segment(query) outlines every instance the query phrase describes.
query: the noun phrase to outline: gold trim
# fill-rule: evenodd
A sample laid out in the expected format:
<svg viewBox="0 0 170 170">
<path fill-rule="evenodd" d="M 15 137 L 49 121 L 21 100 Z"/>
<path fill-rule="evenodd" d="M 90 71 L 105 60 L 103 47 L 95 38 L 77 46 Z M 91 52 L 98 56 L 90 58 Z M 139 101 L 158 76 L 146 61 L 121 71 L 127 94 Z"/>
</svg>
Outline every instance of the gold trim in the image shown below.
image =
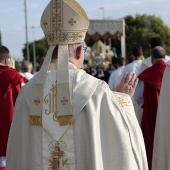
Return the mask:
<svg viewBox="0 0 170 170">
<path fill-rule="evenodd" d="M 57 43 L 66 43 L 64 42 L 69 43 L 67 42 L 71 43 L 80 42 L 80 41 L 82 42 L 84 41 L 84 37 L 85 37 L 84 33 L 80 32 L 75 33 L 67 32 L 62 32 L 64 33 L 59 33 L 56 35 L 53 33 L 45 33 L 45 36 L 48 42 L 53 43 L 57 44 L 55 43 L 59 42 Z"/>
<path fill-rule="evenodd" d="M 45 19 L 43 25 L 46 29 L 46 27 L 48 24 L 46 20 Z"/>
<path fill-rule="evenodd" d="M 42 121 L 41 116 L 30 115 L 29 117 L 30 117 L 29 121 L 30 119 L 30 124 L 33 126 L 41 126 L 42 125 Z"/>
<path fill-rule="evenodd" d="M 59 33 L 59 41 L 62 42 L 70 42 L 83 41 L 83 37 L 84 37 L 82 33 L 83 32 L 73 33 L 66 32 L 64 33 Z"/>
<path fill-rule="evenodd" d="M 56 33 L 57 35 L 57 31 L 61 31 L 62 25 L 61 27 L 62 21 L 61 23 L 62 19 L 61 12 L 62 1 L 61 0 L 57 0 L 56 5 L 56 11 L 59 13 L 56 13 Z"/>
<path fill-rule="evenodd" d="M 61 127 L 62 126 L 73 125 L 74 123 L 74 116 L 72 115 L 65 115 L 63 116 L 58 116 L 58 121 Z"/>
</svg>

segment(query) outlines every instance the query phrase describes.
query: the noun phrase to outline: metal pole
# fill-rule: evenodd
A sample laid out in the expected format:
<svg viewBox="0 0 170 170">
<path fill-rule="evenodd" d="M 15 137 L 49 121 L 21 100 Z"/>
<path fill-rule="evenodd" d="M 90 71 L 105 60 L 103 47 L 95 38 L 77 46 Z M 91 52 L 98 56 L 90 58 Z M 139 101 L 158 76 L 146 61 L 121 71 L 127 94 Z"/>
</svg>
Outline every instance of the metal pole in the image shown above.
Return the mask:
<svg viewBox="0 0 170 170">
<path fill-rule="evenodd" d="M 27 60 L 30 61 L 29 49 L 28 36 L 28 32 L 27 19 L 27 7 L 26 0 L 24 0 L 25 14 L 25 26 L 26 40 L 26 46 L 27 56 Z"/>
<path fill-rule="evenodd" d="M 125 37 L 126 39 L 125 30 L 125 21 L 126 20 L 122 19 L 123 31 L 123 36 L 121 36 L 121 53 L 122 57 L 126 58 L 126 42 Z"/>
<path fill-rule="evenodd" d="M 33 57 L 34 71 L 35 74 L 36 70 L 36 50 L 35 45 L 34 32 L 34 28 L 36 27 L 32 26 L 33 38 Z"/>
</svg>

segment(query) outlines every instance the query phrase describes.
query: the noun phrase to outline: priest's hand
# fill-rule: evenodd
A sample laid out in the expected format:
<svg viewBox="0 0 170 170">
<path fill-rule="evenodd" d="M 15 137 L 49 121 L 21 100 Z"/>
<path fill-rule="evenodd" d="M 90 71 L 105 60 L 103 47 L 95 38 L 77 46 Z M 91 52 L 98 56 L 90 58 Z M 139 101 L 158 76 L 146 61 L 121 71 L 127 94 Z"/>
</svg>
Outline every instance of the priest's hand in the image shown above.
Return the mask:
<svg viewBox="0 0 170 170">
<path fill-rule="evenodd" d="M 132 97 L 134 93 L 139 80 L 138 77 L 137 79 L 135 73 L 125 73 L 120 83 L 117 85 L 116 90 L 118 92 L 125 93 Z"/>
</svg>

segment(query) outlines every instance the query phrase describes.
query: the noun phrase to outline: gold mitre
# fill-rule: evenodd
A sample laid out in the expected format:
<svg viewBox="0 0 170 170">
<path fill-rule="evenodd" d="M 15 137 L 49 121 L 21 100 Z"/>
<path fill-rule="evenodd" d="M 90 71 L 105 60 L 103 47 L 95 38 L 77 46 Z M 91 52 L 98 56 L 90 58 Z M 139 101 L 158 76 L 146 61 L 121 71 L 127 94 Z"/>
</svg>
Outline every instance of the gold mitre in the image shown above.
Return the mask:
<svg viewBox="0 0 170 170">
<path fill-rule="evenodd" d="M 41 26 L 42 28 L 49 45 L 62 44 L 60 45 L 78 43 L 84 42 L 85 37 L 88 27 L 89 23 L 87 15 L 83 8 L 74 0 L 51 0 L 49 4 L 47 6 L 42 15 L 41 22 Z"/>
</svg>

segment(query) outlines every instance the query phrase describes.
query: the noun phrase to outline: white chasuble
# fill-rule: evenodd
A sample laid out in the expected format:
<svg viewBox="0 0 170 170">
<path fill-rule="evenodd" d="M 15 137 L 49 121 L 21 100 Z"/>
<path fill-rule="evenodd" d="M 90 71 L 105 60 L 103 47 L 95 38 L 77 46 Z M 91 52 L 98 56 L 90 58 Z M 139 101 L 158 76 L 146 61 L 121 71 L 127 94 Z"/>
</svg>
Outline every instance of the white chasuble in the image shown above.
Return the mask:
<svg viewBox="0 0 170 170">
<path fill-rule="evenodd" d="M 57 91 L 54 91 L 56 83 L 56 72 L 49 72 L 44 85 L 45 88 L 42 94 L 42 100 L 38 100 L 35 95 L 32 94 L 32 90 L 37 77 L 35 76 L 23 87 L 16 102 L 14 117 L 9 136 L 7 154 L 7 170 L 148 170 L 144 143 L 142 134 L 136 117 L 131 99 L 127 94 L 112 92 L 106 83 L 87 74 L 83 70 L 77 69 L 70 63 L 70 91 L 72 91 L 71 98 L 72 105 L 73 107 L 74 125 L 60 126 L 57 117 L 57 106 L 53 105 Z M 34 126 L 29 122 L 30 116 L 30 109 L 32 104 L 38 104 L 39 107 L 42 102 L 42 113 L 41 122 L 40 122 L 38 117 L 32 123 L 38 126 Z M 35 103 L 32 100 L 32 96 L 34 96 Z M 39 90 L 38 85 L 35 90 Z M 42 122 L 42 127 L 38 124 Z"/>
</svg>

